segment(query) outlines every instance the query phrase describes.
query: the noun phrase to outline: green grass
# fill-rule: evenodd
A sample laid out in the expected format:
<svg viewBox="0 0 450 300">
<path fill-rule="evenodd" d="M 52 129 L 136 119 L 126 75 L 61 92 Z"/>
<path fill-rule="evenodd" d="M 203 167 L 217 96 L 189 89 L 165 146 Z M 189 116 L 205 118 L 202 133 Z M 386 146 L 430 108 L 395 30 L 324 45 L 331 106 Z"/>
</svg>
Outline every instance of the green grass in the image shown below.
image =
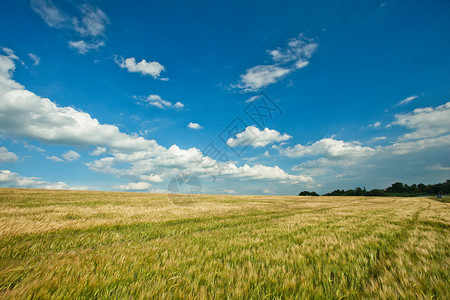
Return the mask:
<svg viewBox="0 0 450 300">
<path fill-rule="evenodd" d="M 450 258 L 449 235 L 450 218 L 448 204 L 425 198 L 236 196 L 200 195 L 189 205 L 174 205 L 166 195 L 135 193 L 122 193 L 30 190 L 24 189 L 0 189 L 0 298 L 57 298 L 99 299 L 150 298 L 282 298 L 405 298 L 446 299 L 450 298 L 449 269 Z"/>
<path fill-rule="evenodd" d="M 450 196 L 445 196 L 441 198 L 437 198 L 436 196 L 434 197 L 429 198 L 440 202 L 446 203 L 450 203 Z"/>
</svg>

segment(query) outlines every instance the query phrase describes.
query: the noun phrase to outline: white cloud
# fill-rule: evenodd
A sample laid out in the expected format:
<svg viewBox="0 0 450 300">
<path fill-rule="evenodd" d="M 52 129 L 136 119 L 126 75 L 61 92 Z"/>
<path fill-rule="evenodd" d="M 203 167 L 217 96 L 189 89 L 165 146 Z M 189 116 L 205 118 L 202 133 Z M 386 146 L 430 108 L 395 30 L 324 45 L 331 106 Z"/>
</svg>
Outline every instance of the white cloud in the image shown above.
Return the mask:
<svg viewBox="0 0 450 300">
<path fill-rule="evenodd" d="M 235 138 L 229 138 L 227 141 L 227 146 L 234 147 L 250 145 L 254 148 L 260 147 L 264 147 L 269 144 L 276 142 L 279 142 L 289 140 L 292 136 L 285 134 L 281 134 L 277 131 L 266 128 L 261 131 L 257 127 L 253 126 L 248 126 L 244 131 L 237 134 Z"/>
<path fill-rule="evenodd" d="M 77 49 L 80 54 L 84 54 L 88 52 L 90 50 L 97 49 L 102 46 L 104 46 L 104 42 L 96 42 L 88 43 L 82 40 L 78 40 L 80 41 L 68 41 L 70 48 Z"/>
<path fill-rule="evenodd" d="M 46 158 L 55 162 L 63 162 L 64 160 L 69 162 L 77 160 L 80 158 L 80 154 L 74 151 L 70 150 L 71 151 L 66 151 L 66 152 L 62 154 L 63 159 L 57 156 L 47 156 Z"/>
<path fill-rule="evenodd" d="M 39 57 L 36 55 L 32 53 L 28 53 L 28 55 L 33 62 L 34 67 L 35 66 L 39 64 L 40 62 L 40 57 Z"/>
<path fill-rule="evenodd" d="M 10 79 L 15 66 L 11 59 L 0 55 L 0 130 L 7 135 L 32 138 L 48 144 L 58 144 L 80 146 L 92 145 L 103 147 L 108 146 L 126 151 L 128 149 L 151 149 L 160 147 L 155 141 L 128 135 L 120 132 L 116 126 L 105 124 L 100 124 L 97 119 L 93 119 L 89 114 L 77 110 L 71 107 L 59 107 L 48 99 L 40 97 L 31 92 L 26 90 L 20 84 Z"/>
<path fill-rule="evenodd" d="M 46 156 L 46 158 L 55 162 L 63 162 L 64 160 L 56 156 Z"/>
<path fill-rule="evenodd" d="M 312 55 L 316 51 L 318 44 L 302 35 L 297 36 L 299 37 L 288 40 L 287 46 L 284 49 L 279 47 L 274 50 L 267 50 L 266 52 L 271 55 L 274 64 L 262 65 L 258 65 L 251 68 L 247 69 L 245 73 L 240 76 L 240 83 L 236 87 L 243 89 L 246 91 L 255 91 L 274 83 L 278 81 L 288 74 L 294 71 L 307 66 Z M 252 97 L 245 102 L 249 102 L 257 100 Z"/>
<path fill-rule="evenodd" d="M 146 181 L 157 183 L 163 182 L 165 180 L 161 177 L 163 176 L 157 175 L 152 174 L 150 175 L 140 175 L 139 178 Z"/>
<path fill-rule="evenodd" d="M 293 38 L 289 40 L 287 46 L 283 49 L 279 47 L 274 50 L 267 50 L 266 52 L 270 54 L 275 62 L 281 63 L 285 63 L 294 62 L 298 65 L 301 65 L 309 59 L 316 50 L 318 46 L 312 39 L 307 39 L 304 35 L 300 34 L 297 38 Z"/>
<path fill-rule="evenodd" d="M 369 141 L 371 143 L 383 140 L 387 140 L 387 137 L 385 136 L 378 136 L 380 137 L 375 137 Z"/>
<path fill-rule="evenodd" d="M 228 194 L 232 194 L 237 193 L 233 190 L 227 189 L 224 189 L 223 192 Z"/>
<path fill-rule="evenodd" d="M 79 16 L 70 16 L 68 15 L 58 8 L 55 5 L 51 0 L 32 0 L 31 5 L 32 9 L 41 16 L 44 21 L 51 27 L 59 28 L 71 31 L 82 37 L 82 40 L 74 41 L 69 41 L 69 47 L 78 50 L 79 53 L 84 54 L 93 49 L 97 49 L 105 44 L 104 42 L 106 25 L 110 23 L 108 18 L 104 12 L 101 9 L 85 4 L 80 5 L 72 11 L 77 12 Z M 30 57 L 34 60 L 36 65 L 36 60 L 30 55 Z"/>
<path fill-rule="evenodd" d="M 46 189 L 62 189 L 81 190 L 85 190 L 89 188 L 83 187 L 76 187 L 70 186 L 63 182 L 52 183 L 44 181 L 37 177 L 24 177 L 14 172 L 7 170 L 0 170 L 0 186 L 7 187 L 31 188 Z"/>
<path fill-rule="evenodd" d="M 79 160 L 78 159 L 80 158 L 80 154 L 74 151 L 71 150 L 66 152 L 61 156 L 66 160 L 70 162 L 71 161 Z"/>
<path fill-rule="evenodd" d="M 9 162 L 13 162 L 17 161 L 18 158 L 16 154 L 12 152 L 9 152 L 7 148 L 5 147 L 0 147 L 0 163 Z"/>
<path fill-rule="evenodd" d="M 177 102 L 174 104 L 170 101 L 165 100 L 160 97 L 162 96 L 156 95 L 149 95 L 147 98 L 137 97 L 134 98 L 138 100 L 137 103 L 143 104 L 147 104 L 162 109 L 171 108 L 180 109 L 184 108 L 184 104 L 180 102 Z"/>
<path fill-rule="evenodd" d="M 329 158 L 336 159 L 340 159 L 348 157 L 363 156 L 373 154 L 375 151 L 375 149 L 368 147 L 361 147 L 358 143 L 354 142 L 345 142 L 341 140 L 337 140 L 329 138 L 325 138 L 316 142 L 311 145 L 304 146 L 300 144 L 298 144 L 291 148 L 280 149 L 280 153 L 287 156 L 292 158 L 296 157 L 309 156 L 319 156 L 323 155 Z"/>
<path fill-rule="evenodd" d="M 11 49 L 7 48 L 2 48 L 2 51 L 8 56 L 0 55 L 0 95 L 1 95 L 12 89 L 23 89 L 23 86 L 11 79 L 13 73 L 15 69 L 15 64 L 13 60 L 17 60 L 18 58 Z"/>
<path fill-rule="evenodd" d="M 52 0 L 31 0 L 31 6 L 34 11 L 39 14 L 44 21 L 51 27 L 57 27 L 55 28 L 66 26 L 69 18 L 60 10 L 55 6 Z"/>
<path fill-rule="evenodd" d="M 126 68 L 130 72 L 136 73 L 140 73 L 143 75 L 151 75 L 154 79 L 167 80 L 167 78 L 160 78 L 160 73 L 165 71 L 165 67 L 158 62 L 154 61 L 154 62 L 150 61 L 148 62 L 144 59 L 137 63 L 134 57 L 123 59 L 125 58 L 116 56 L 114 61 L 122 68 Z"/>
<path fill-rule="evenodd" d="M 192 173 L 202 177 L 209 176 L 223 176 L 223 178 L 235 178 L 249 180 L 261 180 L 276 181 L 282 183 L 294 183 L 313 182 L 312 178 L 308 176 L 287 174 L 277 166 L 271 167 L 260 165 L 251 166 L 247 165 L 240 167 L 233 163 L 220 163 L 208 157 L 203 156 L 200 150 L 193 148 L 187 150 L 181 149 L 178 146 L 174 145 L 168 149 L 157 154 L 146 151 L 141 151 L 128 154 L 117 152 L 113 153 L 113 157 L 106 157 L 87 164 L 89 168 L 95 171 L 116 175 L 120 174 L 125 177 L 136 180 L 143 180 L 150 181 L 146 174 L 158 174 L 163 178 L 169 179 L 182 171 L 188 170 Z M 124 169 L 117 169 L 116 166 L 127 164 L 131 165 Z"/>
<path fill-rule="evenodd" d="M 30 145 L 26 142 L 24 142 L 24 147 L 30 150 L 31 150 L 39 152 L 45 152 L 46 150 L 42 148 L 32 145 Z"/>
<path fill-rule="evenodd" d="M 441 136 L 450 133 L 450 102 L 448 102 L 435 108 L 429 107 L 415 109 L 412 113 L 395 115 L 396 120 L 388 126 L 397 125 L 402 126 L 413 130 L 412 132 L 405 134 L 398 139 L 401 141 L 420 139 Z"/>
<path fill-rule="evenodd" d="M 92 36 L 97 37 L 95 36 L 103 35 L 107 24 L 109 23 L 109 19 L 106 15 L 101 9 L 84 4 L 80 8 L 83 15 L 80 22 L 77 18 L 73 18 L 73 24 L 74 30 L 81 34 L 83 36 Z"/>
<path fill-rule="evenodd" d="M 347 168 L 351 166 L 359 164 L 365 157 L 346 157 L 339 160 L 334 160 L 326 158 L 322 158 L 311 160 L 305 162 L 294 166 L 292 169 L 303 173 L 312 176 L 317 176 L 325 174 L 330 171 L 330 168 L 335 167 L 342 167 Z"/>
<path fill-rule="evenodd" d="M 107 149 L 106 147 L 98 147 L 91 153 L 90 154 L 94 156 L 98 156 L 102 154 L 106 153 Z"/>
<path fill-rule="evenodd" d="M 378 128 L 381 124 L 381 122 L 377 121 L 374 123 L 369 125 L 369 127 Z"/>
<path fill-rule="evenodd" d="M 187 126 L 189 128 L 196 130 L 203 129 L 203 126 L 202 126 L 197 123 L 190 122 Z"/>
<path fill-rule="evenodd" d="M 134 137 L 120 132 L 116 126 L 110 125 L 99 124 L 98 120 L 91 118 L 89 114 L 78 111 L 71 107 L 60 107 L 56 105 L 48 99 L 39 97 L 30 91 L 16 89 L 1 95 L 0 110 L 0 130 L 9 135 L 27 137 L 51 144 L 110 146 L 123 149 L 152 148 L 156 142 L 139 137 Z"/>
<path fill-rule="evenodd" d="M 48 99 L 39 97 L 11 79 L 15 65 L 12 59 L 0 55 L 0 131 L 7 136 L 25 137 L 49 144 L 102 147 L 107 148 L 111 156 L 101 158 L 86 164 L 91 170 L 111 174 L 138 182 L 141 181 L 160 182 L 183 171 L 188 170 L 198 176 L 222 175 L 226 178 L 253 180 L 267 180 L 281 183 L 294 184 L 301 182 L 313 182 L 312 178 L 308 176 L 288 174 L 277 166 L 272 167 L 260 165 L 249 166 L 245 165 L 240 167 L 233 163 L 223 163 L 203 155 L 201 151 L 195 148 L 184 150 L 175 145 L 168 148 L 163 147 L 153 140 L 148 140 L 142 137 L 123 133 L 115 126 L 107 124 L 101 124 L 87 113 L 82 112 L 70 107 L 60 107 Z"/>
<path fill-rule="evenodd" d="M 344 188 L 346 189 L 364 185 L 369 188 L 382 188 L 396 181 L 415 183 L 426 181 L 437 181 L 436 176 L 437 172 L 448 171 L 444 169 L 434 168 L 429 166 L 446 166 L 450 165 L 450 161 L 447 154 L 447 150 L 450 146 L 450 135 L 440 137 L 404 142 L 399 142 L 392 145 L 381 147 L 376 147 L 374 152 L 370 155 L 365 155 L 345 156 L 340 159 L 336 159 L 324 157 L 308 161 L 295 166 L 293 170 L 305 175 L 313 176 L 319 182 L 325 182 L 327 191 L 338 188 Z"/>
<path fill-rule="evenodd" d="M 415 99 L 419 97 L 415 95 L 413 96 L 411 96 L 405 99 L 398 103 L 400 104 L 397 105 L 401 105 L 406 104 Z"/>
<path fill-rule="evenodd" d="M 353 184 L 369 184 L 373 187 L 381 187 L 396 181 L 409 179 L 411 183 L 423 181 L 427 178 L 434 182 L 437 171 L 448 171 L 446 167 L 440 168 L 435 166 L 448 166 L 450 162 L 447 152 L 450 147 L 450 129 L 448 124 L 445 120 L 449 118 L 448 113 L 450 102 L 437 107 L 416 109 L 412 113 L 396 115 L 397 120 L 393 124 L 407 128 L 413 131 L 403 135 L 394 143 L 384 146 L 378 146 L 374 148 L 364 147 L 357 143 L 351 143 L 327 139 L 321 140 L 309 146 L 298 145 L 294 148 L 280 149 L 280 153 L 293 157 L 311 155 L 324 156 L 317 159 L 307 161 L 295 166 L 293 170 L 300 172 L 305 175 L 313 176 L 319 181 L 325 182 L 332 187 L 334 179 L 341 182 L 331 188 L 342 187 L 342 180 L 353 183 L 347 188 L 354 187 Z M 386 137 L 376 137 L 373 141 L 386 139 Z"/>
<path fill-rule="evenodd" d="M 19 58 L 13 53 L 15 52 L 11 49 L 6 47 L 2 47 L 2 51 L 7 55 L 7 57 L 13 60 L 17 60 Z"/>
<path fill-rule="evenodd" d="M 257 90 L 261 88 L 276 82 L 281 78 L 287 74 L 291 72 L 291 70 L 286 68 L 280 67 L 276 65 L 259 65 L 248 69 L 247 69 L 245 74 L 241 75 L 241 79 L 242 87 L 247 90 Z"/>
<path fill-rule="evenodd" d="M 281 169 L 277 166 L 272 167 L 256 164 L 254 166 L 250 166 L 246 164 L 242 167 L 238 167 L 233 164 L 228 164 L 223 170 L 224 175 L 232 176 L 236 178 L 259 180 L 278 181 L 282 183 L 286 183 L 290 182 L 295 183 L 311 183 L 315 181 L 309 176 L 303 175 L 292 175 L 288 174 Z"/>
<path fill-rule="evenodd" d="M 248 103 L 256 101 L 260 96 L 261 95 L 256 95 L 251 97 L 246 100 L 245 99 L 245 103 Z"/>
<path fill-rule="evenodd" d="M 386 147 L 386 150 L 388 150 L 395 154 L 401 155 L 411 153 L 418 152 L 422 152 L 428 149 L 435 148 L 446 148 L 450 147 L 450 134 L 438 137 L 424 138 L 410 141 L 412 140 L 398 142 Z"/>
<path fill-rule="evenodd" d="M 450 167 L 447 167 L 437 164 L 432 166 L 429 168 L 433 170 L 446 171 L 450 171 Z"/>
<path fill-rule="evenodd" d="M 114 188 L 118 190 L 133 191 L 139 191 L 148 190 L 152 185 L 146 182 L 138 182 L 134 183 L 130 183 L 126 185 L 119 185 Z"/>
</svg>

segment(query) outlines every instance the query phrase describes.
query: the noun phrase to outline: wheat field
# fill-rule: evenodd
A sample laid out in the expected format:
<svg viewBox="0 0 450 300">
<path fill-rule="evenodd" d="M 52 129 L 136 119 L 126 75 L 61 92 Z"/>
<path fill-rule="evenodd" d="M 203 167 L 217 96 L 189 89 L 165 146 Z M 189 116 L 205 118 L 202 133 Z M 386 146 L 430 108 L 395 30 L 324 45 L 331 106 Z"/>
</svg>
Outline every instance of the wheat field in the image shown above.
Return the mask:
<svg viewBox="0 0 450 300">
<path fill-rule="evenodd" d="M 425 198 L 318 197 L 197 195 L 187 203 L 175 203 L 165 194 L 41 190 L 1 188 L 0 196 L 0 299 L 54 298 L 59 299 L 119 299 L 174 298 L 195 299 L 226 298 L 232 299 L 339 298 L 398 298 L 449 299 L 450 233 L 449 204 Z"/>
</svg>

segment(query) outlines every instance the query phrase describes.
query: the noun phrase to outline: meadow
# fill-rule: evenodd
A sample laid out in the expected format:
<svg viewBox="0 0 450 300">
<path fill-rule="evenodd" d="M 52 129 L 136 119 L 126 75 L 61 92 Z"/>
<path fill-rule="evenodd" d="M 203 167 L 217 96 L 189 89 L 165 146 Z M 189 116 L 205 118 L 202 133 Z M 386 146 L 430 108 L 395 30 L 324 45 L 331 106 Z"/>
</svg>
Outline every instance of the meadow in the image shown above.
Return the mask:
<svg viewBox="0 0 450 300">
<path fill-rule="evenodd" d="M 190 203 L 175 204 L 166 194 L 42 190 L 1 188 L 0 193 L 0 299 L 56 298 L 105 299 L 184 298 L 188 299 L 235 298 L 269 299 L 278 298 L 396 298 L 449 299 L 450 241 L 450 204 L 425 198 L 329 197 L 199 195 Z"/>
</svg>

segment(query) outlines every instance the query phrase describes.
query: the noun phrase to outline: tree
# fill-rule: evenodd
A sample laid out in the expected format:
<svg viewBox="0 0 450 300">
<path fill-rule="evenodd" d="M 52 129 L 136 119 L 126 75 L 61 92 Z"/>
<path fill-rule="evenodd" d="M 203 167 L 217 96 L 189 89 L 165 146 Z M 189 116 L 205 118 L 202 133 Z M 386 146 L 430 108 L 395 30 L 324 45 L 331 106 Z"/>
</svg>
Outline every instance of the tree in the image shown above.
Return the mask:
<svg viewBox="0 0 450 300">
<path fill-rule="evenodd" d="M 399 182 L 395 182 L 397 183 L 392 184 L 392 186 L 387 188 L 386 191 L 386 192 L 393 193 L 402 193 L 404 192 L 404 188 L 403 183 Z"/>
<path fill-rule="evenodd" d="M 305 191 L 301 191 L 303 192 L 300 192 L 298 196 L 319 196 L 316 192 L 312 191 L 314 192 Z"/>
</svg>

